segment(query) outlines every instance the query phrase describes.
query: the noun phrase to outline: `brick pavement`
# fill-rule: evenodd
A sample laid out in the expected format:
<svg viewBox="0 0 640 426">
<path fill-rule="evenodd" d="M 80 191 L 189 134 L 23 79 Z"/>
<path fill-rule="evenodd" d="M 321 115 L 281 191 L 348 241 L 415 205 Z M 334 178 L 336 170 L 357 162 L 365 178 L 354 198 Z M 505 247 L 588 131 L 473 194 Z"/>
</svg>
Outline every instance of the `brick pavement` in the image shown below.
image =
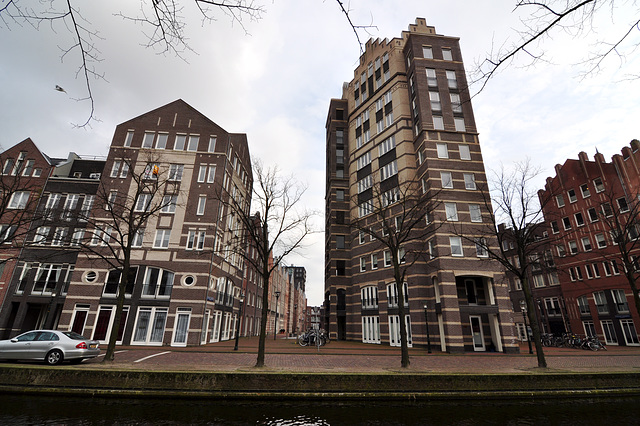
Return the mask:
<svg viewBox="0 0 640 426">
<path fill-rule="evenodd" d="M 416 373 L 424 372 L 443 373 L 530 373 L 537 370 L 537 357 L 529 354 L 527 345 L 522 345 L 520 354 L 510 355 L 499 353 L 468 353 L 456 355 L 435 351 L 430 355 L 425 348 L 410 348 L 411 365 L 407 370 L 400 369 L 400 349 L 383 345 L 374 345 L 355 342 L 333 341 L 322 348 L 297 346 L 295 340 L 280 338 L 276 340 L 266 338 L 265 371 L 320 372 L 356 372 L 394 373 L 402 371 Z M 82 368 L 110 368 L 181 371 L 254 371 L 257 354 L 258 338 L 240 338 L 239 351 L 233 351 L 234 341 L 228 341 L 187 348 L 135 346 L 118 347 L 114 363 L 107 365 L 100 363 L 102 357 L 84 362 Z M 603 372 L 640 371 L 640 347 L 609 347 L 607 351 L 594 352 L 577 349 L 555 348 L 545 348 L 545 354 L 550 372 Z"/>
</svg>

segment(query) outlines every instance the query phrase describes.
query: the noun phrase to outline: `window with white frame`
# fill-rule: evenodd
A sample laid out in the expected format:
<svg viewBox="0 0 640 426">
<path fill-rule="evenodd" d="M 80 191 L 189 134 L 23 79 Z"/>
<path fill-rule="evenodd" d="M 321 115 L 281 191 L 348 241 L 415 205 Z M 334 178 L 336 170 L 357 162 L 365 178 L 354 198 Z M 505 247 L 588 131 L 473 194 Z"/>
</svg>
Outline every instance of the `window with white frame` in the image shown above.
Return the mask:
<svg viewBox="0 0 640 426">
<path fill-rule="evenodd" d="M 143 212 L 148 211 L 149 208 L 151 203 L 152 198 L 152 194 L 144 193 L 143 193 L 138 196 L 134 210 L 134 211 L 139 212 Z"/>
<path fill-rule="evenodd" d="M 153 146 L 153 142 L 155 137 L 155 133 L 153 132 L 145 132 L 143 141 L 142 146 L 142 148 L 152 148 Z"/>
<path fill-rule="evenodd" d="M 158 149 L 165 149 L 167 144 L 168 134 L 166 133 L 158 133 L 158 136 L 157 136 L 155 148 Z"/>
<path fill-rule="evenodd" d="M 458 221 L 458 218 L 457 207 L 456 203 L 445 203 L 445 207 L 446 219 L 448 221 Z"/>
<path fill-rule="evenodd" d="M 593 180 L 594 186 L 597 193 L 603 192 L 605 189 L 603 182 L 601 178 L 597 178 Z"/>
<path fill-rule="evenodd" d="M 484 238 L 477 238 L 475 239 L 476 251 L 477 257 L 481 257 L 484 258 L 488 257 L 488 253 L 486 239 Z"/>
<path fill-rule="evenodd" d="M 629 211 L 629 207 L 625 197 L 622 197 L 617 199 L 617 203 L 619 208 L 620 213 L 623 213 Z"/>
<path fill-rule="evenodd" d="M 592 249 L 591 243 L 589 237 L 582 237 L 581 240 L 583 248 L 585 252 L 593 250 Z"/>
<path fill-rule="evenodd" d="M 111 179 L 112 178 L 116 178 L 117 177 L 121 167 L 122 161 L 122 160 L 117 159 L 115 160 L 114 160 L 110 174 Z"/>
<path fill-rule="evenodd" d="M 469 204 L 469 208 L 470 218 L 471 222 L 482 222 L 482 219 L 481 206 L 477 204 Z"/>
<path fill-rule="evenodd" d="M 475 190 L 476 188 L 475 178 L 474 174 L 470 173 L 465 173 L 463 174 L 465 185 L 465 189 L 471 190 Z"/>
<path fill-rule="evenodd" d="M 439 92 L 435 91 L 429 91 L 429 96 L 431 108 L 432 111 L 441 111 L 442 109 Z"/>
<path fill-rule="evenodd" d="M 586 225 L 585 224 L 584 218 L 581 212 L 578 212 L 574 214 L 574 215 L 576 222 L 576 223 L 578 227 Z"/>
<path fill-rule="evenodd" d="M 84 221 L 88 219 L 91 210 L 96 196 L 92 195 L 86 195 L 84 198 L 80 211 L 79 220 Z"/>
<path fill-rule="evenodd" d="M 446 70 L 446 75 L 448 87 L 451 89 L 457 89 L 457 81 L 455 71 L 451 70 Z"/>
<path fill-rule="evenodd" d="M 387 295 L 388 307 L 397 307 L 399 303 L 398 287 L 396 282 L 387 285 Z M 408 283 L 404 281 L 403 285 L 404 307 L 409 306 Z"/>
<path fill-rule="evenodd" d="M 369 151 L 358 157 L 356 162 L 357 164 L 357 170 L 359 170 L 371 163 L 371 151 Z"/>
<path fill-rule="evenodd" d="M 618 313 L 624 313 L 629 312 L 629 308 L 624 290 L 620 289 L 612 289 L 611 292 L 612 299 Z"/>
<path fill-rule="evenodd" d="M 166 298 L 170 297 L 172 290 L 174 278 L 174 273 L 170 271 L 154 267 L 149 267 L 146 269 L 142 291 L 142 297 L 149 298 L 147 297 L 156 298 Z"/>
<path fill-rule="evenodd" d="M 70 242 L 72 246 L 77 246 L 81 244 L 83 240 L 85 231 L 84 229 L 76 229 L 73 234 L 71 238 L 71 242 Z"/>
<path fill-rule="evenodd" d="M 165 327 L 168 314 L 168 308 L 148 307 L 139 307 L 132 340 L 132 344 L 150 344 L 161 345 L 163 341 Z"/>
<path fill-rule="evenodd" d="M 446 143 L 436 143 L 437 153 L 438 158 L 449 158 L 448 147 Z"/>
<path fill-rule="evenodd" d="M 388 152 L 392 150 L 396 146 L 395 137 L 395 136 L 393 135 L 386 139 L 378 145 L 378 153 L 379 157 L 381 157 Z"/>
<path fill-rule="evenodd" d="M 574 189 L 571 189 L 567 191 L 567 192 L 570 203 L 574 203 L 577 201 L 577 197 L 576 193 Z"/>
<path fill-rule="evenodd" d="M 176 195 L 167 195 L 163 196 L 161 213 L 175 213 L 176 209 L 178 196 Z"/>
<path fill-rule="evenodd" d="M 381 182 L 397 174 L 398 173 L 397 162 L 398 161 L 394 160 L 393 161 L 387 164 L 380 168 L 380 180 Z"/>
<path fill-rule="evenodd" d="M 539 288 L 544 287 L 545 285 L 543 275 L 539 274 L 531 276 L 533 277 L 534 287 Z"/>
<path fill-rule="evenodd" d="M 455 130 L 459 132 L 464 132 L 466 131 L 466 127 L 465 123 L 464 118 L 460 117 L 454 117 L 454 122 Z"/>
<path fill-rule="evenodd" d="M 156 232 L 153 248 L 168 248 L 169 244 L 170 237 L 171 231 L 170 229 L 157 229 Z"/>
<path fill-rule="evenodd" d="M 598 314 L 607 314 L 610 312 L 609 311 L 604 291 L 600 291 L 598 292 L 594 292 L 593 294 L 595 303 L 597 308 Z"/>
<path fill-rule="evenodd" d="M 591 223 L 598 221 L 599 220 L 598 217 L 597 210 L 594 208 L 589 208 L 588 211 L 588 215 Z"/>
<path fill-rule="evenodd" d="M 378 268 L 378 259 L 377 254 L 372 254 L 371 256 L 371 260 L 372 270 L 374 270 Z"/>
<path fill-rule="evenodd" d="M 204 215 L 206 204 L 206 200 L 207 200 L 206 196 L 199 196 L 198 199 L 197 211 L 196 214 L 199 215 Z"/>
<path fill-rule="evenodd" d="M 25 209 L 27 205 L 30 194 L 30 191 L 15 191 L 11 196 L 8 206 L 9 209 Z"/>
<path fill-rule="evenodd" d="M 582 315 L 586 315 L 590 314 L 590 311 L 587 296 L 581 296 L 577 298 L 577 302 L 579 309 L 580 314 Z"/>
<path fill-rule="evenodd" d="M 32 294 L 51 294 L 55 289 L 61 275 L 62 269 L 62 265 L 57 264 L 43 263 L 38 267 L 35 278 Z"/>
<path fill-rule="evenodd" d="M 443 60 L 451 61 L 453 60 L 452 55 L 452 50 L 449 48 L 443 48 L 442 50 Z"/>
<path fill-rule="evenodd" d="M 460 158 L 462 160 L 471 160 L 471 156 L 469 146 L 467 145 L 458 145 Z"/>
<path fill-rule="evenodd" d="M 562 219 L 564 230 L 570 230 L 572 227 L 571 222 L 569 217 L 564 217 Z"/>
<path fill-rule="evenodd" d="M 131 247 L 136 248 L 142 247 L 145 229 L 141 228 L 136 230 L 133 236 L 132 243 Z"/>
<path fill-rule="evenodd" d="M 184 165 L 182 164 L 171 164 L 169 168 L 169 172 L 168 179 L 170 181 L 181 181 L 183 174 L 184 169 Z"/>
<path fill-rule="evenodd" d="M 569 247 L 571 255 L 572 254 L 577 254 L 578 252 L 578 246 L 576 242 L 576 241 L 572 241 L 574 240 L 568 242 Z"/>
<path fill-rule="evenodd" d="M 359 194 L 367 190 L 372 187 L 372 175 L 368 175 L 363 178 L 357 182 L 357 186 Z"/>
<path fill-rule="evenodd" d="M 453 188 L 453 183 L 452 176 L 451 172 L 446 171 L 442 171 L 440 172 L 441 180 L 441 184 L 442 188 Z"/>
<path fill-rule="evenodd" d="M 359 217 L 363 217 L 373 212 L 373 204 L 372 200 L 369 200 L 362 203 L 358 206 L 358 209 Z"/>
<path fill-rule="evenodd" d="M 389 251 L 384 251 L 383 256 L 384 254 L 384 266 L 387 267 L 391 266 L 392 264 L 392 259 L 391 252 Z"/>
<path fill-rule="evenodd" d="M 429 59 L 433 59 L 433 51 L 431 46 L 422 46 L 423 56 L 424 58 Z"/>
<path fill-rule="evenodd" d="M 36 229 L 36 232 L 33 239 L 33 243 L 36 244 L 45 244 L 51 229 L 49 226 L 41 226 Z"/>
<path fill-rule="evenodd" d="M 211 153 L 215 152 L 216 143 L 217 141 L 217 137 L 215 136 L 211 136 L 209 140 L 208 148 L 208 152 Z"/>
<path fill-rule="evenodd" d="M 360 272 L 365 272 L 366 270 L 366 258 L 362 257 L 360 259 Z"/>
<path fill-rule="evenodd" d="M 433 125 L 435 130 L 444 130 L 444 121 L 442 116 L 440 116 L 434 115 L 433 117 L 432 115 Z"/>
<path fill-rule="evenodd" d="M 124 147 L 130 147 L 131 145 L 134 133 L 134 131 L 130 130 L 129 130 L 126 135 L 124 143 Z"/>
<path fill-rule="evenodd" d="M 555 198 L 556 199 L 556 203 L 559 209 L 560 208 L 565 206 L 565 203 L 564 198 L 562 194 L 557 194 Z"/>
<path fill-rule="evenodd" d="M 363 343 L 367 343 L 380 344 L 380 323 L 379 316 L 372 316 L 362 315 L 362 339 Z"/>
<path fill-rule="evenodd" d="M 450 243 L 451 255 L 454 256 L 463 256 L 463 251 L 461 237 L 455 236 L 450 236 L 449 239 Z"/>
<path fill-rule="evenodd" d="M 435 69 L 427 68 L 426 69 L 427 83 L 429 87 L 437 87 L 437 80 L 436 73 Z"/>
<path fill-rule="evenodd" d="M 189 135 L 188 140 L 187 151 L 197 151 L 199 140 L 199 135 Z"/>
<path fill-rule="evenodd" d="M 66 237 L 68 233 L 69 229 L 68 227 L 56 227 L 53 237 L 51 245 L 54 246 L 62 246 Z"/>
<path fill-rule="evenodd" d="M 590 190 L 589 192 L 588 184 L 582 184 L 584 185 L 580 185 L 581 194 L 583 198 L 587 198 L 590 197 Z"/>
</svg>

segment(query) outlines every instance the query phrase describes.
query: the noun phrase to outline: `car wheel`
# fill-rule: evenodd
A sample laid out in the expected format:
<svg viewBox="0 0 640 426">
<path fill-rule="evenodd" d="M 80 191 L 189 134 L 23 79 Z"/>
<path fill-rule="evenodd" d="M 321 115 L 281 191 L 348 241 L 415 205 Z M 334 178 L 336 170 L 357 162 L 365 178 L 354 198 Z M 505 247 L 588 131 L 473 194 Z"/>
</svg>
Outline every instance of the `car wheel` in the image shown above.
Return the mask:
<svg viewBox="0 0 640 426">
<path fill-rule="evenodd" d="M 60 350 L 56 349 L 54 349 L 47 353 L 46 357 L 45 358 L 45 362 L 49 365 L 56 365 L 60 364 L 63 360 L 63 354 Z"/>
</svg>

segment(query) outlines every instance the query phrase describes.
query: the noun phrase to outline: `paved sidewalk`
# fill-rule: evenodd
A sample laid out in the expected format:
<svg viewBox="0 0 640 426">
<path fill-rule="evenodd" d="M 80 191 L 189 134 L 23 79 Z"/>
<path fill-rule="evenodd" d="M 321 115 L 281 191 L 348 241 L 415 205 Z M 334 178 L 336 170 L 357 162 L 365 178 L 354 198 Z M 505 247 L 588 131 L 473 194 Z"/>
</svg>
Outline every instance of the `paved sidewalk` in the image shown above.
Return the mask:
<svg viewBox="0 0 640 426">
<path fill-rule="evenodd" d="M 508 355 L 500 353 L 469 353 L 454 355 L 435 351 L 428 355 L 426 348 L 413 348 L 409 349 L 411 365 L 408 369 L 400 369 L 400 348 L 383 345 L 374 345 L 357 342 L 333 341 L 324 347 L 301 347 L 292 339 L 279 338 L 275 341 L 271 335 L 266 342 L 265 371 L 289 372 L 352 372 L 395 373 L 400 371 L 414 373 L 428 372 L 439 373 L 529 373 L 539 371 L 535 354 L 530 356 L 527 344 L 522 345 L 520 354 Z M 257 355 L 258 337 L 240 338 L 238 351 L 232 350 L 236 341 L 228 341 L 188 348 L 136 346 L 117 347 L 114 364 L 101 363 L 102 357 L 86 361 L 79 367 L 86 368 L 104 368 L 183 371 L 254 371 Z M 555 348 L 544 348 L 549 372 L 611 372 L 640 371 L 640 347 L 618 347 L 614 346 L 605 351 L 592 352 L 579 349 Z"/>
</svg>

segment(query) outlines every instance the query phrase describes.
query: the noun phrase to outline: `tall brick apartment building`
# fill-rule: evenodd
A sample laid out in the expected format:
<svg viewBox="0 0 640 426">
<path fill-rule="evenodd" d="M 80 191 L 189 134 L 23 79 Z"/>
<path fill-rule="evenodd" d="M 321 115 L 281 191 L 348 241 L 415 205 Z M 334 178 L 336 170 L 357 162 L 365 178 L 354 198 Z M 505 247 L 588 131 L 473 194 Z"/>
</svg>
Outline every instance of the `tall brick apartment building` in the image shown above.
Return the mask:
<svg viewBox="0 0 640 426">
<path fill-rule="evenodd" d="M 611 162 L 606 162 L 602 153 L 596 153 L 594 161 L 590 161 L 586 153 L 580 152 L 577 159 L 568 159 L 564 164 L 555 166 L 556 175 L 547 179 L 545 189 L 538 192 L 544 206 L 545 219 L 550 225 L 552 242 L 569 324 L 570 331 L 581 334 L 597 335 L 608 344 L 627 345 L 640 345 L 637 330 L 640 324 L 630 286 L 625 276 L 625 266 L 621 259 L 615 229 L 609 225 L 616 220 L 623 224 L 630 223 L 625 232 L 632 259 L 640 258 L 638 215 L 637 203 L 640 192 L 640 143 L 634 139 L 629 146 L 623 148 L 620 154 L 614 155 Z M 633 273 L 637 276 L 640 267 L 634 259 Z"/>
<path fill-rule="evenodd" d="M 351 81 L 344 84 L 342 99 L 331 99 L 326 127 L 327 149 L 325 259 L 325 314 L 331 338 L 363 341 L 368 343 L 398 345 L 398 309 L 394 302 L 393 273 L 388 254 L 374 241 L 363 237 L 350 226 L 350 221 L 366 219 L 371 212 L 371 203 L 375 202 L 373 192 L 393 194 L 404 181 L 420 183 L 425 197 L 436 193 L 439 205 L 430 219 L 443 225 L 418 243 L 426 255 L 409 269 L 407 278 L 408 306 L 407 324 L 410 344 L 427 345 L 426 314 L 431 341 L 443 351 L 456 352 L 493 350 L 511 352 L 518 350 L 508 293 L 501 268 L 470 240 L 459 237 L 477 223 L 488 219 L 480 189 L 487 184 L 458 38 L 440 35 L 420 17 L 400 37 L 389 40 L 369 40 Z M 394 196 L 389 196 L 390 211 L 396 208 Z"/>
</svg>

